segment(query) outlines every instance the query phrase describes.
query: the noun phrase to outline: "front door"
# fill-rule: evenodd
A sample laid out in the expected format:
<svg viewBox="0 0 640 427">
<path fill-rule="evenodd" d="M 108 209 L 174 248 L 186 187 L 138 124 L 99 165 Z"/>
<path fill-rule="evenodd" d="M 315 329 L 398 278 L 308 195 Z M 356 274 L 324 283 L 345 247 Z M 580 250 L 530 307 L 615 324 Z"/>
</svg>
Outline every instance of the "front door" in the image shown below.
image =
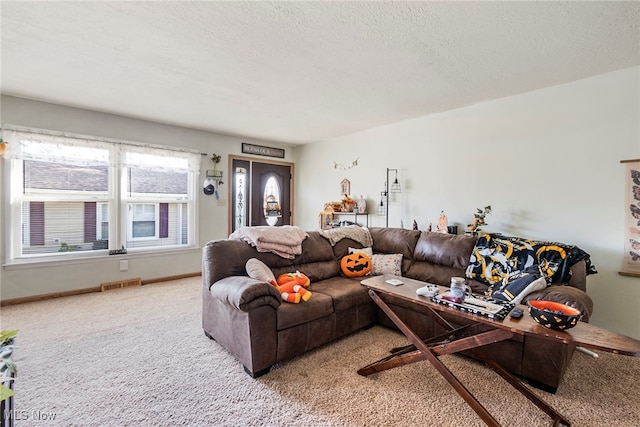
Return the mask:
<svg viewBox="0 0 640 427">
<path fill-rule="evenodd" d="M 231 193 L 231 233 L 241 226 L 278 226 L 291 224 L 291 212 L 292 164 L 271 163 L 247 159 L 232 159 L 232 184 L 230 189 Z"/>
</svg>

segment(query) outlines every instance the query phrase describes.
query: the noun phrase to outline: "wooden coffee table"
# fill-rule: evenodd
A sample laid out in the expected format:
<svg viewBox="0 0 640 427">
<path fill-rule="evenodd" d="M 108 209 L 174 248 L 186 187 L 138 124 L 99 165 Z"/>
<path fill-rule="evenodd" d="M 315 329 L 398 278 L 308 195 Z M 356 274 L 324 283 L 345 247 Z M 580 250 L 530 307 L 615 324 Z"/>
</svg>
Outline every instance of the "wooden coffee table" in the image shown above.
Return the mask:
<svg viewBox="0 0 640 427">
<path fill-rule="evenodd" d="M 368 288 L 369 295 L 410 341 L 412 344 L 406 347 L 393 349 L 392 354 L 358 370 L 358 374 L 366 376 L 396 367 L 424 360 L 428 360 L 488 426 L 500 426 L 498 422 L 444 364 L 439 360 L 439 356 L 469 351 L 485 363 L 534 404 L 552 418 L 554 425 L 571 425 L 568 419 L 539 397 L 496 362 L 473 350 L 485 345 L 509 339 L 518 335 L 540 337 L 554 341 L 619 354 L 640 357 L 640 341 L 602 329 L 581 321 L 574 327 L 566 331 L 551 330 L 539 325 L 527 312 L 527 306 L 517 305 L 526 313 L 521 319 L 515 320 L 507 316 L 504 320 L 496 320 L 433 302 L 431 298 L 417 295 L 415 290 L 428 284 L 411 278 L 383 275 L 365 279 L 360 283 Z M 422 341 L 393 311 L 381 298 L 379 294 L 386 294 L 413 304 L 444 328 L 447 332 Z M 471 324 L 456 328 L 440 315 L 446 314 L 453 319 L 471 319 Z M 385 283 L 387 279 L 400 279 L 404 284 L 396 286 Z M 439 287 L 441 293 L 449 289 L 444 287 Z"/>
</svg>

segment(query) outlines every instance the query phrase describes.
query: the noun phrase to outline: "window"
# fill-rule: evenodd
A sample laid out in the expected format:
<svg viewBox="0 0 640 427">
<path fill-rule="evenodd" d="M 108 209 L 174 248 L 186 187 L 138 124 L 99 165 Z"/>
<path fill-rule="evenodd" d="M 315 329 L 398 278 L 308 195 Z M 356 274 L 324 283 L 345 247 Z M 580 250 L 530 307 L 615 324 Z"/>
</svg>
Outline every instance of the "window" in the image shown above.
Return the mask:
<svg viewBox="0 0 640 427">
<path fill-rule="evenodd" d="M 27 261 L 36 259 L 108 254 L 107 250 L 120 248 L 154 250 L 195 246 L 196 176 L 199 170 L 200 155 L 169 148 L 152 147 L 120 141 L 94 140 L 87 137 L 70 136 L 23 129 L 5 128 L 3 134 L 9 142 L 10 174 L 10 212 L 11 232 L 9 250 L 9 261 Z"/>
<path fill-rule="evenodd" d="M 273 176 L 268 178 L 264 191 L 263 199 L 264 213 L 267 224 L 274 227 L 281 216 L 280 197 L 280 193 L 277 180 Z"/>
<path fill-rule="evenodd" d="M 129 210 L 133 214 L 129 221 L 130 221 L 130 225 L 129 229 L 131 232 L 130 240 L 149 238 L 157 239 L 159 237 L 158 228 L 157 204 L 131 204 Z"/>
</svg>

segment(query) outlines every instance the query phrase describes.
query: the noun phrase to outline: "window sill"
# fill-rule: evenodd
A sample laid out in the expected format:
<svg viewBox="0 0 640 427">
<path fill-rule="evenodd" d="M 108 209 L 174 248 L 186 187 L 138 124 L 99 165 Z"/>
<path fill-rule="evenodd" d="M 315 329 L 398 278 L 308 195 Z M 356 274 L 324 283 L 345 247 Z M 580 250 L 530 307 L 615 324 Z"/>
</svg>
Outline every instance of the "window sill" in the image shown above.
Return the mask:
<svg viewBox="0 0 640 427">
<path fill-rule="evenodd" d="M 201 247 L 175 248 L 155 250 L 151 251 L 145 250 L 138 250 L 132 249 L 126 254 L 108 255 L 108 250 L 98 255 L 79 256 L 51 259 L 24 259 L 11 261 L 3 265 L 4 270 L 14 270 L 69 265 L 108 262 L 121 259 L 136 259 L 170 255 L 175 254 L 201 253 Z"/>
</svg>

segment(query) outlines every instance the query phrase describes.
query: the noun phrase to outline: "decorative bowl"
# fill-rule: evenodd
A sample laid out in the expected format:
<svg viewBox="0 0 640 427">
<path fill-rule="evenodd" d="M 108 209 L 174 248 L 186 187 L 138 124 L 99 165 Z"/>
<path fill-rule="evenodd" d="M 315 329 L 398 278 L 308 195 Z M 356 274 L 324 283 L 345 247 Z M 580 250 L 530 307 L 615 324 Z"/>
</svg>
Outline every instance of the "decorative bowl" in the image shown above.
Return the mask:
<svg viewBox="0 0 640 427">
<path fill-rule="evenodd" d="M 581 314 L 580 310 L 558 302 L 541 300 L 533 300 L 528 303 L 529 312 L 536 322 L 547 328 L 557 330 L 565 330 L 574 327 L 580 319 Z"/>
</svg>

